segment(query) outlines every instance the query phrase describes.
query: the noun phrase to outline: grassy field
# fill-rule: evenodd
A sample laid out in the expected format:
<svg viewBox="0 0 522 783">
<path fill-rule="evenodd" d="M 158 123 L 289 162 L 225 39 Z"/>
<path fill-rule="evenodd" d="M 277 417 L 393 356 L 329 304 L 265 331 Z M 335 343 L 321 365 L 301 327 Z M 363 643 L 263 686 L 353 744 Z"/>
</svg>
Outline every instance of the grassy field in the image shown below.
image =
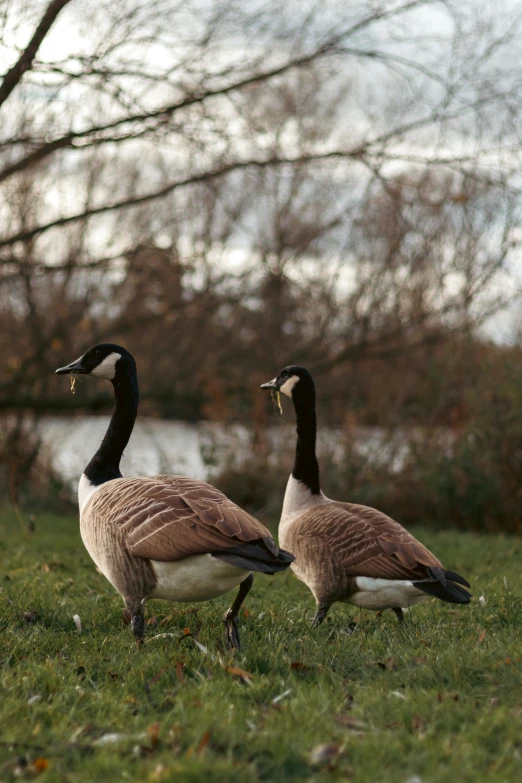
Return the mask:
<svg viewBox="0 0 522 783">
<path fill-rule="evenodd" d="M 1 683 L 0 688 L 0 780 L 37 778 L 42 781 L 128 780 L 133 781 L 353 781 L 357 783 L 447 783 L 451 781 L 522 781 L 522 666 L 521 541 L 461 534 L 416 532 L 450 566 L 470 578 L 475 599 L 469 607 L 451 607 L 431 599 L 410 612 L 403 630 L 391 612 L 378 615 L 337 605 L 321 628 L 310 630 L 313 602 L 308 590 L 290 573 L 274 577 L 257 577 L 242 617 L 243 655 L 225 655 L 222 645 L 222 619 L 229 597 L 195 607 L 158 601 L 148 603 L 147 644 L 139 651 L 121 615 L 121 599 L 94 568 L 82 545 L 76 519 L 39 515 L 30 539 L 22 534 L 13 514 L 0 514 Z M 81 616 L 81 634 L 71 618 Z M 357 624 L 352 634 L 347 625 L 354 619 Z"/>
</svg>

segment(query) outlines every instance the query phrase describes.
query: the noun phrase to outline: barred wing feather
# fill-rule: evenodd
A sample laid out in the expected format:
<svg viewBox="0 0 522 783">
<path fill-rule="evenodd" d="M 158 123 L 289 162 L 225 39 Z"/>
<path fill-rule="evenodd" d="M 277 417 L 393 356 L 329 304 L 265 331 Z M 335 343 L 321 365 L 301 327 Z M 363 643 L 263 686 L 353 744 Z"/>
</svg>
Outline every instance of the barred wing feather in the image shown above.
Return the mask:
<svg viewBox="0 0 522 783">
<path fill-rule="evenodd" d="M 246 543 L 261 543 L 272 556 L 277 556 L 279 550 L 267 529 L 253 517 L 231 501 L 221 492 L 205 482 L 171 475 L 162 475 L 153 477 L 118 479 L 102 486 L 93 496 L 86 509 L 90 517 L 103 516 L 103 523 L 120 527 L 130 551 L 136 556 L 157 561 L 174 561 L 193 555 L 214 552 Z"/>
</svg>

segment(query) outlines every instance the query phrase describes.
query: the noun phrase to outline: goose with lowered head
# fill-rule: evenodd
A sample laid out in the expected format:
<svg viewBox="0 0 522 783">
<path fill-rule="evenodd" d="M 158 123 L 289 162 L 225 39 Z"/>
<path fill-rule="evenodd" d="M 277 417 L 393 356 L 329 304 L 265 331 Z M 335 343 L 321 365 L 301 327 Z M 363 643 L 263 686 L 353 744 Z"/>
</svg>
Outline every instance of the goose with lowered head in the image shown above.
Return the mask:
<svg viewBox="0 0 522 783">
<path fill-rule="evenodd" d="M 87 550 L 98 568 L 121 595 L 130 614 L 133 632 L 138 642 L 143 641 L 144 631 L 143 605 L 148 598 L 160 598 L 172 601 L 189 602 L 204 601 L 226 593 L 239 585 L 237 597 L 225 616 L 226 646 L 239 648 L 238 611 L 252 585 L 254 571 L 271 574 L 287 569 L 294 557 L 278 547 L 265 527 L 212 486 L 202 481 L 171 475 L 123 478 L 119 467 L 121 457 L 131 435 L 137 414 L 139 396 L 136 364 L 131 354 L 123 347 L 113 344 L 101 344 L 93 347 L 77 360 L 57 370 L 57 374 L 90 375 L 109 380 L 114 388 L 115 407 L 108 429 L 99 448 L 85 469 L 79 483 L 80 531 Z"/>
<path fill-rule="evenodd" d="M 464 588 L 470 584 L 457 573 L 446 570 L 435 556 L 402 526 L 383 513 L 365 506 L 328 499 L 320 489 L 319 468 L 316 453 L 316 427 L 315 386 L 310 373 L 301 366 L 285 367 L 271 382 L 263 384 L 260 388 L 283 393 L 293 401 L 297 425 L 297 441 L 294 467 L 288 481 L 279 528 L 280 545 L 291 550 L 295 557 L 291 568 L 313 593 L 317 606 L 314 625 L 322 623 L 334 601 L 343 601 L 362 608 L 375 610 L 392 609 L 402 622 L 403 609 L 415 604 L 427 596 L 434 596 L 445 602 L 462 604 L 470 602 L 470 595 Z"/>
</svg>

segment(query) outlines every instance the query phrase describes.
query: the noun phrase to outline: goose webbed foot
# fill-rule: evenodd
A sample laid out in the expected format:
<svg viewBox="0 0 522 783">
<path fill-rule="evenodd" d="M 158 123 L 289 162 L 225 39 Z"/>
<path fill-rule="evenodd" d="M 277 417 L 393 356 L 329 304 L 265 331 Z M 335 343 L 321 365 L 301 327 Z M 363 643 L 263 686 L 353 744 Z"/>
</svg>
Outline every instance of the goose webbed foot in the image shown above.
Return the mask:
<svg viewBox="0 0 522 783">
<path fill-rule="evenodd" d="M 330 603 L 317 603 L 317 610 L 315 615 L 312 621 L 312 628 L 316 628 L 323 622 L 326 617 L 328 612 L 331 605 Z"/>
<path fill-rule="evenodd" d="M 240 585 L 238 594 L 230 609 L 226 612 L 224 620 L 225 630 L 225 643 L 228 650 L 236 649 L 241 651 L 241 645 L 239 633 L 239 620 L 238 616 L 240 608 L 251 588 L 254 580 L 254 576 L 251 572 L 244 581 Z"/>
<path fill-rule="evenodd" d="M 402 608 L 397 607 L 393 607 L 392 610 L 396 615 L 400 625 L 404 624 L 405 620 L 404 614 Z"/>
</svg>

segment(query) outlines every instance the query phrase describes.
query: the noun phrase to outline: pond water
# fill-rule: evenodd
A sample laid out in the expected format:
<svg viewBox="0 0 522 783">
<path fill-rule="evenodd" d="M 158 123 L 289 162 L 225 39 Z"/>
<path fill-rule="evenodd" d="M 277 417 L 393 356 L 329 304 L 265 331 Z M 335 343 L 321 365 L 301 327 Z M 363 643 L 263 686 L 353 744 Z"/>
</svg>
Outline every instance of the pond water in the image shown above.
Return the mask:
<svg viewBox="0 0 522 783">
<path fill-rule="evenodd" d="M 122 474 L 127 476 L 152 475 L 163 473 L 179 474 L 209 480 L 219 467 L 232 459 L 237 462 L 248 460 L 252 447 L 251 431 L 240 425 L 227 426 L 210 422 L 190 423 L 181 421 L 151 419 L 139 417 L 121 463 Z M 84 416 L 80 417 L 45 417 L 40 424 L 43 456 L 75 492 L 78 479 L 103 438 L 109 422 L 109 416 Z M 399 468 L 407 452 L 408 437 L 399 433 L 391 439 L 379 428 L 356 428 L 350 433 L 357 451 L 372 461 L 392 460 L 395 470 Z M 293 424 L 282 422 L 269 428 L 266 433 L 272 453 L 288 455 L 288 472 L 292 464 L 292 453 L 295 446 Z M 319 431 L 318 448 L 319 456 L 324 449 L 342 455 L 345 432 L 323 428 Z"/>
</svg>

